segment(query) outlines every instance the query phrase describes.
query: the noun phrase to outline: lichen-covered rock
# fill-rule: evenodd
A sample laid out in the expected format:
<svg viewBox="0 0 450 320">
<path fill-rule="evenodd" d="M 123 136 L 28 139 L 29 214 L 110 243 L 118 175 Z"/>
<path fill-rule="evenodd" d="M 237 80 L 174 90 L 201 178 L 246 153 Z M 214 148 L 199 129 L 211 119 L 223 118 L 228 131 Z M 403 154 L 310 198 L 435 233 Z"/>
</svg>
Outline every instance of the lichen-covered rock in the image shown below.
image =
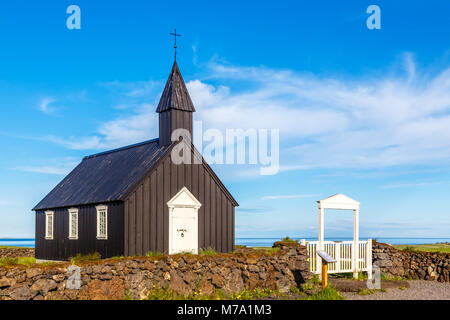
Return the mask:
<svg viewBox="0 0 450 320">
<path fill-rule="evenodd" d="M 413 252 L 405 250 L 398 250 L 390 245 L 382 243 L 374 242 L 373 244 L 372 253 L 373 265 L 379 266 L 381 271 L 392 275 L 414 279 L 429 280 L 444 282 L 450 282 L 448 268 L 450 260 L 450 254 L 441 253 L 419 252 Z"/>
</svg>

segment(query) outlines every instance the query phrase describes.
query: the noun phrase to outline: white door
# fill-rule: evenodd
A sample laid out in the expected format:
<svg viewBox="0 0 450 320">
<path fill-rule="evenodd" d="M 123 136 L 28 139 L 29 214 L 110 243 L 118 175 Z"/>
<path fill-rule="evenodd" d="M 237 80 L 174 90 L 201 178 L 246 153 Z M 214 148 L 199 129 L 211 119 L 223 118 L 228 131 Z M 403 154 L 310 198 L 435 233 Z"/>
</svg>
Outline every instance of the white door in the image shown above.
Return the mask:
<svg viewBox="0 0 450 320">
<path fill-rule="evenodd" d="M 172 220 L 171 227 L 172 229 L 170 233 L 172 237 L 170 254 L 185 252 L 190 252 L 196 254 L 198 253 L 198 209 L 194 208 L 184 207 L 174 207 L 172 213 Z"/>
</svg>

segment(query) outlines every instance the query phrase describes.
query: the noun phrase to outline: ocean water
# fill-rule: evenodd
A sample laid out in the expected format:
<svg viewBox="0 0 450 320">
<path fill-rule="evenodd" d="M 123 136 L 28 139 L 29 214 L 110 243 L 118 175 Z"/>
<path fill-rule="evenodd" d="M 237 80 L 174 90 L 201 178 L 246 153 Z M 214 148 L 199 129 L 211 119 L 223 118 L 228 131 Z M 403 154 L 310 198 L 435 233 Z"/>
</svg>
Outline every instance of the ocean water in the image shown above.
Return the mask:
<svg viewBox="0 0 450 320">
<path fill-rule="evenodd" d="M 394 245 L 399 244 L 410 245 L 427 244 L 431 244 L 441 242 L 450 242 L 450 238 L 399 238 L 391 237 L 393 238 L 381 237 L 376 238 L 371 238 L 379 242 L 386 243 Z M 237 245 L 256 246 L 272 246 L 273 243 L 280 240 L 280 238 L 236 238 L 235 242 Z M 325 241 L 350 241 L 354 239 L 350 237 L 342 238 L 337 237 L 335 238 L 325 238 Z M 317 238 L 292 238 L 296 240 L 305 239 L 308 241 L 317 241 Z M 366 240 L 369 238 L 360 237 L 360 240 Z"/>
<path fill-rule="evenodd" d="M 15 239 L 11 238 L 5 239 L 0 238 L 0 246 L 5 246 L 24 247 L 29 247 L 34 248 L 35 246 L 35 239 L 33 238 L 27 238 Z"/>
<path fill-rule="evenodd" d="M 407 245 L 428 244 L 436 243 L 441 242 L 450 242 L 450 238 L 389 238 L 382 237 L 378 238 L 373 238 L 380 242 L 392 244 L 403 244 Z M 256 246 L 271 246 L 276 241 L 280 240 L 280 238 L 236 238 L 235 243 L 238 245 L 244 245 L 249 247 Z M 0 239 L 0 246 L 32 247 L 33 248 L 35 247 L 35 243 L 34 239 Z M 345 241 L 352 240 L 352 238 L 327 238 L 324 240 L 337 241 Z M 304 238 L 307 240 L 312 241 L 316 241 L 316 238 Z M 367 238 L 360 238 L 360 240 L 367 240 Z M 293 238 L 296 239 L 304 239 L 302 238 Z"/>
</svg>

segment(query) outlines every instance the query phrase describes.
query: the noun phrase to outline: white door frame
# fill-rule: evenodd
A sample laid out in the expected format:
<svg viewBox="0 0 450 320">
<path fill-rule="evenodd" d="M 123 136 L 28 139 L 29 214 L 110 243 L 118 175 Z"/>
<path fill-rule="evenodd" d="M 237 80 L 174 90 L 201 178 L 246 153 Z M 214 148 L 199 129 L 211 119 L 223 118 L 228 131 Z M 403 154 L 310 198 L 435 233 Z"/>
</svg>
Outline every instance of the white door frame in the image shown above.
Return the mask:
<svg viewBox="0 0 450 320">
<path fill-rule="evenodd" d="M 199 233 L 198 224 L 198 211 L 202 205 L 189 190 L 185 186 L 167 203 L 169 210 L 169 254 L 173 254 L 176 253 L 173 247 L 173 244 L 175 233 L 173 229 L 174 209 L 179 208 L 191 208 L 195 209 L 195 220 L 194 224 L 195 228 L 194 233 L 196 245 L 194 249 L 193 253 L 198 254 L 198 231 Z"/>
</svg>

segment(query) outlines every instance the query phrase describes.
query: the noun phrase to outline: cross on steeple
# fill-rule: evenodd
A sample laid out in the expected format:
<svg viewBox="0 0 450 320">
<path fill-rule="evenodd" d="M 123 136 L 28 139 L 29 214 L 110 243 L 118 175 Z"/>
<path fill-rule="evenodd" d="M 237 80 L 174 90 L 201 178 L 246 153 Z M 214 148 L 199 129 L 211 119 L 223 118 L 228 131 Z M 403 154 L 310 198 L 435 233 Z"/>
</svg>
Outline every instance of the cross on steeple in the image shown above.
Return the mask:
<svg viewBox="0 0 450 320">
<path fill-rule="evenodd" d="M 175 27 L 174 32 L 175 33 L 171 33 L 169 34 L 174 36 L 174 40 L 175 44 L 174 45 L 175 55 L 175 59 L 176 61 L 176 57 L 177 41 L 177 37 L 183 36 L 181 34 L 177 34 L 176 29 Z"/>
</svg>

